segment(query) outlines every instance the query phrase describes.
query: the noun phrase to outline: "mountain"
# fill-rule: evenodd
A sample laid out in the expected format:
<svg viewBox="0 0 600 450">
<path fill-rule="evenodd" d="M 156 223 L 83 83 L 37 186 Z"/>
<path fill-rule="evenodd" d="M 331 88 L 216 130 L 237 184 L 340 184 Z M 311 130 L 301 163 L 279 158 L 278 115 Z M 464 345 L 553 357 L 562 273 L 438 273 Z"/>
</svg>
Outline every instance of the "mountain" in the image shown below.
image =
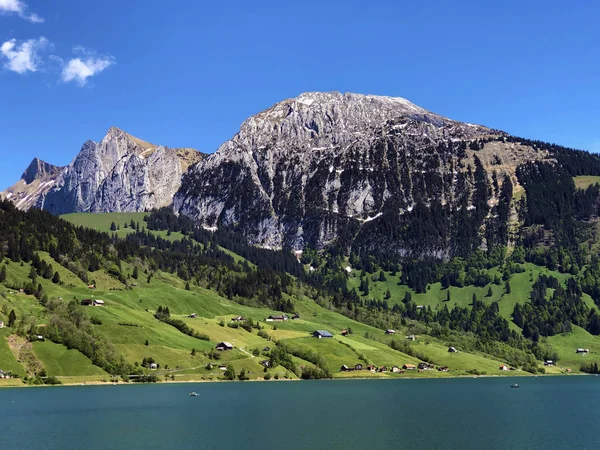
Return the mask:
<svg viewBox="0 0 600 450">
<path fill-rule="evenodd" d="M 244 234 L 251 243 L 270 248 L 286 247 L 297 250 L 338 246 L 346 253 L 351 248 L 373 254 L 384 250 L 401 255 L 445 257 L 469 254 L 473 249 L 496 243 L 486 241 L 486 229 L 503 229 L 503 233 L 487 233 L 506 243 L 509 238 L 508 227 L 517 219 L 512 195 L 523 190 L 517 175 L 517 166 L 534 161 L 555 161 L 547 150 L 515 141 L 508 134 L 482 126 L 458 122 L 432 113 L 401 98 L 332 93 L 307 93 L 281 102 L 245 121 L 236 135 L 188 172 L 174 200 L 175 209 L 208 228 L 223 227 L 235 229 Z"/>
<path fill-rule="evenodd" d="M 128 212 L 143 211 L 170 205 L 174 195 L 180 186 L 182 177 L 188 167 L 202 159 L 202 154 L 192 149 L 185 148 L 173 149 L 148 143 L 113 126 L 100 142 L 88 141 L 84 143 L 80 152 L 68 166 L 59 168 L 35 159 L 23 175 L 20 181 L 3 193 L 4 197 L 10 199 L 23 209 L 34 207 L 44 209 L 54 214 L 60 214 L 76 212 Z"/>
<path fill-rule="evenodd" d="M 12 201 L 21 209 L 28 209 L 34 205 L 40 197 L 44 196 L 54 185 L 59 175 L 63 168 L 49 164 L 37 158 L 34 158 L 17 183 L 5 191 L 0 193 L 0 198 L 5 198 Z"/>
</svg>

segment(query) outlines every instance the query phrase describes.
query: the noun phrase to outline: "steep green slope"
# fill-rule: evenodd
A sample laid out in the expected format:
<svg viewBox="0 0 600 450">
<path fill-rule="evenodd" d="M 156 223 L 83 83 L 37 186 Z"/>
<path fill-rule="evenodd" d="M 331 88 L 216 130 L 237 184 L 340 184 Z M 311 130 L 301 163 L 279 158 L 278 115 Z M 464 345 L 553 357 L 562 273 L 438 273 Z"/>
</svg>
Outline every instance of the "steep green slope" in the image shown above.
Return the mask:
<svg viewBox="0 0 600 450">
<path fill-rule="evenodd" d="M 278 312 L 269 309 L 244 306 L 221 297 L 212 291 L 199 287 L 184 289 L 182 281 L 168 274 L 159 273 L 149 281 L 138 280 L 137 286 L 126 287 L 100 271 L 89 274 L 93 278 L 114 280 L 111 284 L 99 282 L 96 289 L 89 289 L 86 284 L 70 278 L 63 268 L 61 278 L 71 280 L 57 285 L 48 280 L 39 280 L 50 297 L 59 297 L 66 301 L 77 298 L 77 303 L 86 298 L 103 299 L 104 307 L 76 306 L 96 323 L 95 328 L 121 352 L 128 362 L 141 364 L 144 358 L 153 358 L 160 366 L 158 373 L 172 375 L 177 379 L 222 378 L 223 371 L 218 369 L 219 364 L 231 364 L 238 373 L 243 369 L 253 378 L 265 376 L 260 362 L 268 358 L 267 354 L 262 352 L 265 346 L 275 347 L 275 341 L 282 342 L 293 350 L 313 351 L 323 356 L 333 376 L 356 376 L 360 373 L 340 373 L 339 369 L 344 364 L 352 366 L 360 362 L 390 367 L 394 365 L 417 364 L 421 360 L 388 347 L 392 337 L 386 336 L 382 330 L 360 323 L 323 308 L 307 298 L 293 299 L 301 319 L 282 322 L 264 322 L 265 318 Z M 107 380 L 108 375 L 76 350 L 67 350 L 63 345 L 47 342 L 34 342 L 33 350 L 49 376 L 56 376 L 66 382 L 74 381 Z M 448 365 L 453 375 L 467 374 L 467 370 L 477 369 L 481 372 L 495 373 L 500 362 L 484 355 L 468 354 L 450 355 L 444 343 L 423 335 L 428 344 L 418 341 L 412 344 L 420 355 L 440 365 Z M 19 318 L 35 312 L 36 322 L 43 325 L 47 318 L 44 310 L 33 297 L 23 294 L 13 294 L 0 301 L 16 311 Z M 183 320 L 191 328 L 210 337 L 210 341 L 200 340 L 184 334 L 172 326 L 156 319 L 153 314 L 161 306 L 169 306 L 172 318 Z M 233 316 L 245 316 L 261 323 L 262 331 L 267 333 L 272 342 L 259 336 L 256 329 L 249 331 L 228 326 Z M 8 263 L 11 283 L 26 283 L 30 265 Z M 212 361 L 209 355 L 217 342 L 230 341 L 235 347 L 234 351 L 218 353 L 220 359 Z M 310 336 L 315 329 L 325 329 L 333 332 L 336 338 L 320 340 Z M 270 370 L 283 376 L 295 377 L 288 369 L 281 368 Z M 294 357 L 298 367 L 312 366 L 311 362 Z M 399 376 L 391 373 L 374 374 L 362 371 L 362 376 Z M 343 329 L 351 329 L 353 334 L 344 337 L 340 334 Z M 43 258 L 55 266 L 59 265 L 46 254 Z M 9 332 L 6 328 L 1 338 L 4 345 Z M 8 369 L 23 375 L 13 363 Z M 449 374 L 431 371 L 428 375 L 445 376 Z M 124 271 L 132 268 L 123 262 Z M 198 314 L 197 318 L 188 318 L 191 313 Z M 418 376 L 416 373 L 403 376 Z"/>
</svg>

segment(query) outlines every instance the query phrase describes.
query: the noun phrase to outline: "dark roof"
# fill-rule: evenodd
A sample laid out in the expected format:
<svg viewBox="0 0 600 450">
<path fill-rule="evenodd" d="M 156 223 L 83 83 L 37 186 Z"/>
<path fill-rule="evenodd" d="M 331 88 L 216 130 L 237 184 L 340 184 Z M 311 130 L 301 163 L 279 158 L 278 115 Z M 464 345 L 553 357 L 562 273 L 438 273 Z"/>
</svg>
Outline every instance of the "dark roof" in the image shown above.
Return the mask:
<svg viewBox="0 0 600 450">
<path fill-rule="evenodd" d="M 321 335 L 323 337 L 333 337 L 332 333 L 331 333 L 327 331 L 321 330 L 317 330 L 312 334 L 316 334 L 314 333 Z"/>
</svg>

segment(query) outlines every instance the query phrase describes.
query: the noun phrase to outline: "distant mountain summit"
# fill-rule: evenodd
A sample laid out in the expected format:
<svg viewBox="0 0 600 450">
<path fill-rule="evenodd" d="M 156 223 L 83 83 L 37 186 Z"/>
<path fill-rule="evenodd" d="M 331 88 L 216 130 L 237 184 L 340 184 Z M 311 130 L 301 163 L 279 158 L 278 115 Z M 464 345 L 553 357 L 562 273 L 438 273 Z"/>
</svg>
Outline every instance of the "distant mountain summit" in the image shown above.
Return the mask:
<svg viewBox="0 0 600 450">
<path fill-rule="evenodd" d="M 88 141 L 84 143 L 79 153 L 69 166 L 61 168 L 46 163 L 36 158 L 25 171 L 20 181 L 5 191 L 2 196 L 11 200 L 20 208 L 38 207 L 56 214 L 76 212 L 124 212 L 143 211 L 172 204 L 174 193 L 179 189 L 183 175 L 190 165 L 202 160 L 202 154 L 192 149 L 173 149 L 143 141 L 113 126 L 100 142 Z"/>
<path fill-rule="evenodd" d="M 226 227 L 241 231 L 251 243 L 270 248 L 288 247 L 299 251 L 306 245 L 314 249 L 337 244 L 347 248 L 357 242 L 370 251 L 380 248 L 402 254 L 443 257 L 454 253 L 455 238 L 467 229 L 477 235 L 494 218 L 490 208 L 501 202 L 503 182 L 508 179 L 512 189 L 520 189 L 515 169 L 522 163 L 547 158 L 547 152 L 509 141 L 507 134 L 487 127 L 454 121 L 428 111 L 402 98 L 330 92 L 326 93 L 307 93 L 281 102 L 247 119 L 235 136 L 189 171 L 175 197 L 175 210 L 193 218 L 207 228 Z M 421 227 L 411 221 L 416 215 L 426 222 L 430 220 L 445 221 L 444 232 L 437 229 L 420 241 Z M 480 241 L 469 236 L 463 239 L 465 246 L 481 245 Z M 503 220 L 508 220 L 515 210 L 512 205 Z"/>
</svg>

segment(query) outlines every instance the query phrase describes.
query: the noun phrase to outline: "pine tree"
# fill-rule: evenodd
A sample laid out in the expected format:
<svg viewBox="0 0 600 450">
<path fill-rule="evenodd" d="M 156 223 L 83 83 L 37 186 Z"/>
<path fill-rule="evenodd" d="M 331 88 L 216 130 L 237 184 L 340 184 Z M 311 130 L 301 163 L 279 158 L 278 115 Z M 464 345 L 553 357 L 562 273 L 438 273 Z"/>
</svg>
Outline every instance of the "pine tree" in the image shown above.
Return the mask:
<svg viewBox="0 0 600 450">
<path fill-rule="evenodd" d="M 133 272 L 132 277 L 137 280 L 139 275 L 138 267 L 136 266 L 135 265 Z"/>
<path fill-rule="evenodd" d="M 149 346 L 149 342 L 147 339 L 145 342 L 145 346 Z"/>
<path fill-rule="evenodd" d="M 448 288 L 446 298 L 446 302 L 450 302 L 451 298 L 450 290 Z"/>
<path fill-rule="evenodd" d="M 116 226 L 115 222 L 112 222 L 110 228 L 110 230 L 114 232 L 115 231 L 117 230 L 117 226 Z"/>
<path fill-rule="evenodd" d="M 16 321 L 16 314 L 14 310 L 15 309 L 12 309 L 9 314 L 8 322 L 7 326 L 9 327 L 13 327 Z"/>
<path fill-rule="evenodd" d="M 190 290 L 190 286 L 189 282 L 186 282 L 185 289 L 185 290 L 189 291 Z"/>
<path fill-rule="evenodd" d="M 194 347 L 191 351 L 191 356 L 195 356 L 196 354 L 196 350 Z"/>
<path fill-rule="evenodd" d="M 2 265 L 2 267 L 0 267 L 0 283 L 5 281 L 7 277 L 6 265 Z"/>
<path fill-rule="evenodd" d="M 487 288 L 489 289 L 488 290 L 486 296 L 488 297 L 492 297 L 493 294 L 491 286 Z"/>
<path fill-rule="evenodd" d="M 510 294 L 511 292 L 511 287 L 509 281 L 507 280 L 505 284 L 505 290 L 506 294 Z"/>
</svg>

